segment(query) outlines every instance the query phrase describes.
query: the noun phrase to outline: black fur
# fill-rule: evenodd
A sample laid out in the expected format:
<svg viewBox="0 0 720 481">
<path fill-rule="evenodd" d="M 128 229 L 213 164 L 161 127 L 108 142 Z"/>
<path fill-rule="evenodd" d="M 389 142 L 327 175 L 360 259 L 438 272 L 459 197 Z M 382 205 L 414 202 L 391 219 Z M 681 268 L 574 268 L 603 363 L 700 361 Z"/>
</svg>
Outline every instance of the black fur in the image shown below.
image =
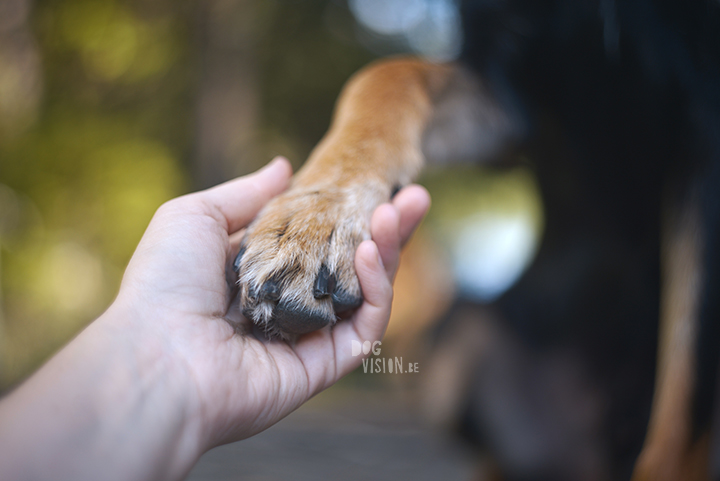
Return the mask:
<svg viewBox="0 0 720 481">
<path fill-rule="evenodd" d="M 537 259 L 519 283 L 497 302 L 506 323 L 529 351 L 540 352 L 570 349 L 581 354 L 581 362 L 607 400 L 604 428 L 599 436 L 611 462 L 610 479 L 628 479 L 646 433 L 654 384 L 660 296 L 660 236 L 663 208 L 698 188 L 704 236 L 704 283 L 697 352 L 697 374 L 693 418 L 695 437 L 707 433 L 715 410 L 720 346 L 720 2 L 713 0 L 505 0 L 466 0 L 462 5 L 465 42 L 462 59 L 489 81 L 493 92 L 513 111 L 524 113 L 529 129 L 524 145 L 541 185 L 546 212 L 546 230 Z M 464 433 L 488 435 L 480 407 L 469 399 Z"/>
</svg>

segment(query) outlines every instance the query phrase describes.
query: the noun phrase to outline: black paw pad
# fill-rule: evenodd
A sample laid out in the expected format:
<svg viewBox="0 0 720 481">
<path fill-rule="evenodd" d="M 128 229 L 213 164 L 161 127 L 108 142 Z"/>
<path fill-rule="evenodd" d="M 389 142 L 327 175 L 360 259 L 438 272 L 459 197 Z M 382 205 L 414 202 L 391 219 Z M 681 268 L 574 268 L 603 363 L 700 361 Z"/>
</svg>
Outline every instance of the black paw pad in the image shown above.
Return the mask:
<svg viewBox="0 0 720 481">
<path fill-rule="evenodd" d="M 332 301 L 334 309 L 337 314 L 343 313 L 357 308 L 362 304 L 363 300 L 362 296 L 355 296 L 348 293 L 342 290 L 337 290 L 332 296 Z"/>
<path fill-rule="evenodd" d="M 331 320 L 315 313 L 299 309 L 290 308 L 280 305 L 274 309 L 273 313 L 272 322 L 276 328 L 285 333 L 292 334 L 305 334 L 322 328 L 329 324 Z"/>
</svg>

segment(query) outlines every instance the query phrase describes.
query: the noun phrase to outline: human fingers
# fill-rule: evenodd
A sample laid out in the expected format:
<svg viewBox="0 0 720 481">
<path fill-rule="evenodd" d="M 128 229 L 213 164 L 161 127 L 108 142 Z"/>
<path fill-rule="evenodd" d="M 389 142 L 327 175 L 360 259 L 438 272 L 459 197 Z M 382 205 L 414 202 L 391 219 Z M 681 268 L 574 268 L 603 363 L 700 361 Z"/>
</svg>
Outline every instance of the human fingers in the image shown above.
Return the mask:
<svg viewBox="0 0 720 481">
<path fill-rule="evenodd" d="M 384 265 L 387 276 L 391 279 L 393 278 L 399 262 L 400 248 L 401 239 L 399 230 L 400 218 L 400 214 L 397 208 L 392 204 L 381 204 L 375 211 L 371 219 L 371 236 L 377 247 L 381 259 Z"/>
<path fill-rule="evenodd" d="M 406 243 L 430 207 L 431 202 L 430 195 L 424 187 L 417 185 L 410 185 L 400 190 L 393 199 L 392 203 L 398 210 L 400 214 L 399 231 L 402 246 Z"/>
<path fill-rule="evenodd" d="M 372 239 L 376 243 L 389 278 L 393 278 L 398 266 L 401 246 L 405 244 L 428 210 L 430 202 L 429 193 L 422 187 L 415 185 L 402 189 L 393 200 L 392 204 L 383 204 L 376 209 L 371 220 L 371 231 Z"/>
<path fill-rule="evenodd" d="M 355 260 L 356 270 L 363 292 L 364 302 L 355 314 L 349 320 L 336 324 L 332 332 L 336 366 L 335 372 L 336 380 L 355 369 L 366 356 L 352 352 L 353 341 L 362 345 L 367 341 L 371 343 L 381 340 L 388 325 L 393 295 L 392 286 L 385 269 L 378 248 L 373 241 L 364 241 L 357 249 Z"/>
</svg>

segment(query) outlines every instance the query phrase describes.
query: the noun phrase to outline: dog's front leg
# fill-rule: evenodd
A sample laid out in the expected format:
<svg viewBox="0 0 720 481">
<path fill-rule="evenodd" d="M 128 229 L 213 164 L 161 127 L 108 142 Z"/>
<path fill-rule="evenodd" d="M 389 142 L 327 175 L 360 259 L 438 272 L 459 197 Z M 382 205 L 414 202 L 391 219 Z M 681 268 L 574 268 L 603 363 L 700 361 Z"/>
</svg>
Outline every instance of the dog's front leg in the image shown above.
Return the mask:
<svg viewBox="0 0 720 481">
<path fill-rule="evenodd" d="M 430 139 L 436 151 L 440 135 L 425 135 L 429 124 L 435 125 L 432 131 L 448 130 L 448 122 L 432 121 L 435 112 L 445 112 L 438 105 L 457 102 L 457 95 L 448 94 L 449 90 L 477 91 L 461 68 L 450 64 L 434 64 L 414 59 L 395 59 L 376 63 L 359 72 L 348 82 L 339 99 L 331 128 L 294 179 L 290 189 L 269 203 L 245 234 L 238 267 L 242 309 L 245 315 L 270 334 L 285 337 L 310 332 L 335 322 L 337 315 L 359 306 L 363 296 L 354 270 L 354 255 L 358 244 L 369 237 L 370 216 L 378 205 L 389 200 L 395 190 L 412 181 L 423 165 L 422 139 Z M 477 141 L 478 130 L 458 124 L 455 132 L 467 132 L 466 139 L 456 139 L 451 143 L 456 146 Z M 466 123 L 464 108 L 454 108 L 461 123 Z M 487 110 L 488 102 L 481 102 L 477 110 Z M 479 115 L 481 124 L 487 116 Z M 475 105 L 471 101 L 460 105 Z"/>
<path fill-rule="evenodd" d="M 369 237 L 369 218 L 377 206 L 389 200 L 394 190 L 410 182 L 420 171 L 423 161 L 420 145 L 423 132 L 432 111 L 432 95 L 443 88 L 453 70 L 452 66 L 431 64 L 412 59 L 400 59 L 375 64 L 359 72 L 345 87 L 338 102 L 331 128 L 295 177 L 289 190 L 269 203 L 248 230 L 243 241 L 242 257 L 238 265 L 242 308 L 245 315 L 272 335 L 287 337 L 312 331 L 334 323 L 338 314 L 356 307 L 362 302 L 362 294 L 354 269 L 354 254 L 358 244 Z"/>
</svg>

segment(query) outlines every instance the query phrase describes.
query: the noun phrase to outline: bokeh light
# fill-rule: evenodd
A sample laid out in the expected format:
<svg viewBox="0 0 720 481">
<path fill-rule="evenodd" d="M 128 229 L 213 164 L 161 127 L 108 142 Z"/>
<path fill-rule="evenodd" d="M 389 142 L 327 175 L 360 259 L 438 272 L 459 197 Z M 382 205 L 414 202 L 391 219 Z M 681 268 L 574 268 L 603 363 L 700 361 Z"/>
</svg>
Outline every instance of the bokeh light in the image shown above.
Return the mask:
<svg viewBox="0 0 720 481">
<path fill-rule="evenodd" d="M 403 40 L 410 51 L 433 60 L 444 61 L 456 59 L 459 54 L 462 41 L 462 32 L 457 2 L 453 0 L 349 0 L 350 7 L 359 22 L 368 30 L 389 40 Z"/>
</svg>

